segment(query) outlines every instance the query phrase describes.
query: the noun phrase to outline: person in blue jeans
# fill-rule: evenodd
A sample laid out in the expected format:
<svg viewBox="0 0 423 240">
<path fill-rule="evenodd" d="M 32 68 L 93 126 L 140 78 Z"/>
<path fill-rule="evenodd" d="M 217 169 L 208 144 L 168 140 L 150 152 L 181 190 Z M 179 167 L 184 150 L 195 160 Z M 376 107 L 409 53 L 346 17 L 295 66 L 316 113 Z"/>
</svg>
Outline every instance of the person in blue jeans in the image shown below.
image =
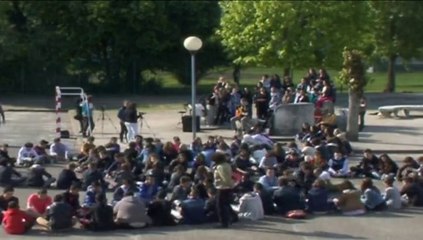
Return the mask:
<svg viewBox="0 0 423 240">
<path fill-rule="evenodd" d="M 362 181 L 361 186 L 361 192 L 362 190 L 361 200 L 365 207 L 368 211 L 382 211 L 387 209 L 387 206 L 385 201 L 379 190 L 373 185 L 373 182 L 371 178 L 366 178 Z"/>
</svg>

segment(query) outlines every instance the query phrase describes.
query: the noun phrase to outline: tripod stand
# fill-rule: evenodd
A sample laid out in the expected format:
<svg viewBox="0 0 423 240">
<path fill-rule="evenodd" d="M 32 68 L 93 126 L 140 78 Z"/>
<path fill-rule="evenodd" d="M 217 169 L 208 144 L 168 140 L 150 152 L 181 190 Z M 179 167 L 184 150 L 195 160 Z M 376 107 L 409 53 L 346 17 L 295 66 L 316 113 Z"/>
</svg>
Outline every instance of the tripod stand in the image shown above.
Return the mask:
<svg viewBox="0 0 423 240">
<path fill-rule="evenodd" d="M 140 113 L 139 117 L 140 121 L 140 131 L 141 133 L 144 123 L 147 128 L 147 130 L 148 128 L 155 139 L 156 137 L 156 136 L 146 119 L 144 115 L 147 113 Z"/>
<path fill-rule="evenodd" d="M 104 135 L 104 122 L 106 119 L 107 117 L 107 119 L 114 128 L 116 131 L 117 134 L 119 131 L 118 129 L 110 117 L 105 111 L 105 107 L 103 106 L 101 106 L 101 116 L 98 117 L 96 121 L 97 122 L 101 120 L 101 134 Z"/>
</svg>

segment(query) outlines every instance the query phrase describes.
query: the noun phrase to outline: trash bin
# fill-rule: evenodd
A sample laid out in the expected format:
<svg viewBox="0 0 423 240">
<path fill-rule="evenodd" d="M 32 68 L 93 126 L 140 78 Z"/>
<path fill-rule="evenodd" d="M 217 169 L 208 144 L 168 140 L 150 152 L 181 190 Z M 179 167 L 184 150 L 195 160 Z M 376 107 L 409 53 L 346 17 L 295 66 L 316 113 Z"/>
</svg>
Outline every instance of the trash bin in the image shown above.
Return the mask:
<svg viewBox="0 0 423 240">
<path fill-rule="evenodd" d="M 185 132 L 192 132 L 192 116 L 182 116 L 182 131 Z M 200 130 L 200 118 L 198 115 L 196 118 L 196 131 L 199 132 Z"/>
</svg>

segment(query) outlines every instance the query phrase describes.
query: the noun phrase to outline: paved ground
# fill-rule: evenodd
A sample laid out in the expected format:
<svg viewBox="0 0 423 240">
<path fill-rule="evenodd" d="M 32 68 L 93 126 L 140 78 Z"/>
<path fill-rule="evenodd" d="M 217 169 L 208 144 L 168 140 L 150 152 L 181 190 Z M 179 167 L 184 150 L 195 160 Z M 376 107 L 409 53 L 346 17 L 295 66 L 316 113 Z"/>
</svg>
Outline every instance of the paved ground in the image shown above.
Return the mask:
<svg viewBox="0 0 423 240">
<path fill-rule="evenodd" d="M 0 239 L 21 239 L 30 237 L 32 239 L 43 239 L 47 236 L 53 239 L 95 239 L 100 237 L 107 239 L 200 239 L 265 239 L 309 240 L 322 239 L 415 239 L 421 238 L 420 224 L 423 219 L 423 209 L 407 209 L 400 212 L 388 212 L 357 217 L 331 216 L 318 216 L 305 220 L 289 220 L 276 217 L 268 218 L 263 221 L 251 223 L 247 222 L 237 224 L 231 229 L 222 231 L 215 230 L 208 226 L 197 226 L 193 227 L 181 226 L 169 228 L 154 228 L 142 231 L 126 232 L 121 231 L 101 234 L 97 234 L 76 230 L 71 232 L 51 235 L 37 230 L 31 231 L 28 237 L 9 237 L 0 230 Z M 378 150 L 404 150 L 413 151 L 420 150 L 419 137 L 423 130 L 423 118 L 401 119 L 380 119 L 376 116 L 367 116 L 368 126 L 360 136 L 360 142 L 352 144 L 356 148 L 363 149 L 367 147 Z M 7 142 L 12 145 L 20 145 L 29 140 L 36 142 L 43 138 L 50 140 L 54 137 L 54 113 L 7 112 L 8 124 L 0 126 L 0 143 Z M 181 127 L 176 125 L 180 118 L 176 110 L 169 111 L 150 111 L 146 116 L 151 129 L 143 129 L 143 135 L 152 136 L 154 132 L 157 137 L 167 140 L 176 135 L 180 136 L 185 143 L 191 139 L 192 133 L 182 133 Z M 370 108 L 375 108 L 379 105 L 394 103 L 402 99 L 408 103 L 416 103 L 420 102 L 420 96 L 394 96 L 390 98 L 373 95 Z M 101 120 L 98 125 L 95 135 L 101 144 L 114 135 L 116 131 L 110 121 L 106 120 L 102 135 L 101 128 Z M 40 104 L 49 100 L 38 100 L 16 104 L 12 104 L 16 99 L 6 103 L 6 108 L 52 108 Z M 200 136 L 215 135 L 231 136 L 232 132 L 228 130 L 209 130 L 200 133 Z M 31 189 L 17 189 L 16 194 L 21 200 L 23 205 L 28 195 L 37 190 Z M 64 127 L 74 132 L 77 127 L 76 123 L 71 121 L 72 114 L 64 118 Z M 57 175 L 62 166 L 58 165 L 47 168 L 53 175 Z M 405 154 L 391 154 L 395 160 L 401 160 Z M 110 111 L 109 116 L 116 126 L 115 114 Z M 80 141 L 74 140 L 67 140 L 67 144 L 74 145 Z M 59 191 L 51 190 L 49 194 L 53 195 Z M 340 106 L 345 106 L 345 102 L 340 101 Z M 16 153 L 16 148 L 11 150 Z"/>
</svg>

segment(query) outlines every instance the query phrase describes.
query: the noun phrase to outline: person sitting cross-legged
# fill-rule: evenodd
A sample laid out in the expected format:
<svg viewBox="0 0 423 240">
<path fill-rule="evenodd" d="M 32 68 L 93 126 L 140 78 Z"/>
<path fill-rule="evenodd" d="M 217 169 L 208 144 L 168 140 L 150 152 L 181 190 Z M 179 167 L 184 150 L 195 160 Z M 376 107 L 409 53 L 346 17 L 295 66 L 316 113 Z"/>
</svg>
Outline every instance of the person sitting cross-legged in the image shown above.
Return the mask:
<svg viewBox="0 0 423 240">
<path fill-rule="evenodd" d="M 187 199 L 181 202 L 180 207 L 180 213 L 182 217 L 182 222 L 185 224 L 200 224 L 205 223 L 207 219 L 205 211 L 205 202 L 203 199 L 199 198 L 198 191 L 195 187 L 192 187 L 189 195 Z"/>
<path fill-rule="evenodd" d="M 103 193 L 96 193 L 95 198 L 96 203 L 92 207 L 89 212 L 86 218 L 79 220 L 83 228 L 94 231 L 107 231 L 114 230 L 115 226 L 113 212 L 113 208 L 107 204 L 107 199 Z"/>
<path fill-rule="evenodd" d="M 37 218 L 37 223 L 43 227 L 48 230 L 54 231 L 70 229 L 74 226 L 76 222 L 76 218 L 73 217 L 73 210 L 71 206 L 64 201 L 63 195 L 59 194 L 54 197 L 54 201 L 52 205 L 51 204 L 47 210 L 46 218 L 42 217 Z"/>
<path fill-rule="evenodd" d="M 55 182 L 56 180 L 51 174 L 47 172 L 45 168 L 40 164 L 39 160 L 36 160 L 34 164 L 28 169 L 28 172 L 26 181 L 26 185 L 30 187 L 49 188 L 51 184 Z"/>
<path fill-rule="evenodd" d="M 75 163 L 69 163 L 66 168 L 65 168 L 60 172 L 56 183 L 56 187 L 59 189 L 69 189 L 70 186 L 74 183 L 80 183 L 80 181 L 77 177 L 75 171 L 75 170 L 77 167 Z"/>
<path fill-rule="evenodd" d="M 24 234 L 30 230 L 33 226 L 35 222 L 34 218 L 29 215 L 25 212 L 21 210 L 20 211 L 19 205 L 17 201 L 12 201 L 8 203 L 8 209 L 2 214 L 4 214 L 2 222 L 5 232 L 9 234 L 14 234 L 19 235 Z"/>
<path fill-rule="evenodd" d="M 104 192 L 103 191 L 101 184 L 102 183 L 97 182 L 93 182 L 87 189 L 84 200 L 83 204 L 83 208 L 90 208 L 94 206 L 97 202 L 96 201 L 96 195 Z"/>
<path fill-rule="evenodd" d="M 115 215 L 115 223 L 117 228 L 124 229 L 129 229 L 142 228 L 147 226 L 151 224 L 151 220 L 149 216 L 147 216 L 147 212 L 145 202 L 139 199 L 140 198 L 135 197 L 133 192 L 127 191 L 124 197 L 118 202 L 116 204 L 113 211 Z"/>
<path fill-rule="evenodd" d="M 342 155 L 341 151 L 337 150 L 335 150 L 333 158 L 330 159 L 328 163 L 329 167 L 328 171 L 332 177 L 346 177 L 349 175 L 348 160 L 347 158 Z"/>
<path fill-rule="evenodd" d="M 273 194 L 273 200 L 277 207 L 277 212 L 281 214 L 285 214 L 292 210 L 297 210 L 304 209 L 304 203 L 301 198 L 300 191 L 296 188 L 290 184 L 289 179 L 288 177 L 283 176 L 278 179 L 279 185 L 279 189 L 275 190 Z"/>
<path fill-rule="evenodd" d="M 325 181 L 321 179 L 317 179 L 313 184 L 311 189 L 308 191 L 307 198 L 307 211 L 312 212 L 319 212 L 324 213 L 328 211 L 330 207 L 329 208 L 328 197 L 328 190 L 327 190 L 325 185 L 326 185 Z"/>
<path fill-rule="evenodd" d="M 52 199 L 48 194 L 47 189 L 43 188 L 36 193 L 30 195 L 27 200 L 27 208 L 32 210 L 36 212 L 41 216 L 46 214 L 48 206 L 52 205 Z"/>
</svg>

